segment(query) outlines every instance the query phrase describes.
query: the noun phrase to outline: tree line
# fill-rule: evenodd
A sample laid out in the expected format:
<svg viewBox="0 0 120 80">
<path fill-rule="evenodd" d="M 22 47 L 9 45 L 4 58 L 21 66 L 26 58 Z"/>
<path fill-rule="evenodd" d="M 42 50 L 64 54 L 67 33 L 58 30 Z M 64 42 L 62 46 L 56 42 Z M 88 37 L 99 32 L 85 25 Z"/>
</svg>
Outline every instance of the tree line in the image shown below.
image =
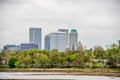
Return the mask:
<svg viewBox="0 0 120 80">
<path fill-rule="evenodd" d="M 80 68 L 113 68 L 120 67 L 120 45 L 114 44 L 112 44 L 106 49 L 100 46 L 96 46 L 92 49 L 85 49 L 81 47 L 78 50 L 72 51 L 70 49 L 66 49 L 65 52 L 60 52 L 56 49 L 50 50 L 52 51 L 43 50 L 33 49 L 21 51 L 16 52 L 11 50 L 3 51 L 0 54 L 0 68 L 8 67 L 11 68 L 73 68 L 71 67 Z M 3 57 L 6 58 L 6 64 L 3 64 L 2 59 Z"/>
</svg>

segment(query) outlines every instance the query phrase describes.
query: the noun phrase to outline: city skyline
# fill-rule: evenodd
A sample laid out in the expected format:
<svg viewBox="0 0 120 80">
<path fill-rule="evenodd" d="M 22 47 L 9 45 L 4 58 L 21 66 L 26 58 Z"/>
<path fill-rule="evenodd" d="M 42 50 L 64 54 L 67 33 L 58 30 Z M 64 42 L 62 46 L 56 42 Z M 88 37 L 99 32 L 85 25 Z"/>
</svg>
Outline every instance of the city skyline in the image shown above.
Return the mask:
<svg viewBox="0 0 120 80">
<path fill-rule="evenodd" d="M 49 51 L 53 50 L 51 49 L 56 49 L 61 52 L 63 52 L 67 49 L 69 48 L 70 49 L 73 51 L 77 49 L 78 39 L 78 34 L 76 29 L 71 29 L 69 33 L 69 29 L 58 29 L 58 31 L 56 32 L 49 33 L 49 34 L 45 36 L 44 41 L 44 45 L 45 45 L 43 49 L 45 49 Z M 41 50 L 41 45 L 42 47 L 41 43 L 42 35 L 42 29 L 40 28 L 32 27 L 30 28 L 29 29 L 29 44 L 28 42 L 20 43 L 19 45 L 13 44 L 5 44 L 7 45 L 3 46 L 3 50 L 11 50 L 20 51 L 18 50 L 22 51 L 28 49 L 36 48 L 37 49 Z"/>
<path fill-rule="evenodd" d="M 57 31 L 57 29 L 62 29 L 60 28 L 67 29 L 77 29 L 79 36 L 78 35 L 78 40 L 80 40 L 84 47 L 85 45 L 87 49 L 88 48 L 92 48 L 96 45 L 100 45 L 104 47 L 107 45 L 114 43 L 117 43 L 120 39 L 119 34 L 120 36 L 120 0 L 44 0 L 1 0 L 0 3 L 0 12 L 1 10 L 0 17 L 0 50 L 4 45 L 9 44 L 14 44 L 18 45 L 21 43 L 25 42 L 29 42 L 29 37 L 28 39 L 29 32 L 28 34 L 29 30 L 28 30 L 32 25 L 32 27 L 36 26 L 43 29 L 43 35 L 41 36 L 44 36 L 50 33 L 53 32 Z M 44 45 L 44 37 L 43 37 L 42 41 L 42 45 Z M 45 46 L 42 46 L 42 50 L 44 47 Z"/>
</svg>

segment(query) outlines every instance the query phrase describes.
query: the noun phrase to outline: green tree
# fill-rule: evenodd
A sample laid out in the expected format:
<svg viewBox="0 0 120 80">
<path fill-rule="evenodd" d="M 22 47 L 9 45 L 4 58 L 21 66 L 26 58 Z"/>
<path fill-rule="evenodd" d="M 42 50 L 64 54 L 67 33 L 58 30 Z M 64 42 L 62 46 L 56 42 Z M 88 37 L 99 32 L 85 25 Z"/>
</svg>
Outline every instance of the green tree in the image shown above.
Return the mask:
<svg viewBox="0 0 120 80">
<path fill-rule="evenodd" d="M 72 50 L 68 49 L 66 49 L 65 52 L 65 54 L 70 55 L 72 54 Z"/>
<path fill-rule="evenodd" d="M 75 61 L 79 64 L 77 65 L 81 68 L 83 68 L 84 60 L 84 55 L 82 54 L 77 54 L 75 58 Z"/>
<path fill-rule="evenodd" d="M 17 60 L 17 58 L 13 57 L 11 59 L 10 57 L 8 64 L 10 68 L 15 68 L 17 66 L 15 64 Z"/>
<path fill-rule="evenodd" d="M 60 60 L 59 53 L 57 50 L 58 49 L 53 49 L 49 54 L 50 63 L 51 67 L 57 67 L 57 63 L 58 64 Z"/>
<path fill-rule="evenodd" d="M 106 52 L 108 63 L 107 64 L 111 67 L 117 67 L 117 64 L 120 63 L 120 45 L 113 44 L 109 46 L 111 47 L 107 49 Z"/>
<path fill-rule="evenodd" d="M 41 54 L 42 53 L 48 56 L 49 55 L 49 51 L 44 49 L 45 50 L 41 50 Z"/>
<path fill-rule="evenodd" d="M 42 53 L 40 53 L 39 60 L 39 61 L 41 65 L 41 67 L 45 68 L 46 67 L 48 66 L 50 61 L 47 55 L 46 55 Z"/>
<path fill-rule="evenodd" d="M 66 59 L 68 66 L 67 64 L 68 67 L 73 66 L 72 63 L 75 59 L 76 55 L 77 54 L 72 54 L 74 55 L 68 55 L 65 57 L 65 61 Z"/>
<path fill-rule="evenodd" d="M 25 50 L 21 52 L 17 55 L 18 61 L 15 63 L 19 66 L 17 67 L 24 67 L 25 68 L 30 67 L 31 61 L 31 54 L 30 56 L 29 50 Z M 18 55 L 19 55 L 19 56 L 18 57 Z"/>
<path fill-rule="evenodd" d="M 60 58 L 59 57 L 60 62 L 59 60 L 60 67 L 62 67 L 62 69 L 65 65 L 65 53 L 63 52 L 61 52 L 59 56 Z"/>
<path fill-rule="evenodd" d="M 103 59 L 105 55 L 105 52 L 103 47 L 99 46 L 95 46 L 94 49 L 94 51 L 93 52 L 96 57 L 96 59 Z"/>
</svg>

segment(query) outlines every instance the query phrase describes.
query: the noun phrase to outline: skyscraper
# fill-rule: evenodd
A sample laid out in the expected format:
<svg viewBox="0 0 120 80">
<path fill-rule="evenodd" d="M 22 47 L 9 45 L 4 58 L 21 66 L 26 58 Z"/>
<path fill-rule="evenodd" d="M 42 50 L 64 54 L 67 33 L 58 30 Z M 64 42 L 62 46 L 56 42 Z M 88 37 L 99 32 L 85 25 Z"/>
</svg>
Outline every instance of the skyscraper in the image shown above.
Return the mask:
<svg viewBox="0 0 120 80">
<path fill-rule="evenodd" d="M 32 43 L 37 44 L 38 45 L 38 49 L 41 49 L 41 41 L 42 37 L 41 34 L 42 36 L 41 29 L 42 28 L 30 28 L 29 31 L 29 42 Z"/>
<path fill-rule="evenodd" d="M 57 49 L 59 51 L 64 51 L 68 45 L 68 29 L 58 29 L 58 32 L 54 33 L 50 33 L 50 34 L 45 36 L 45 49 L 49 50 L 49 51 L 53 49 Z"/>
<path fill-rule="evenodd" d="M 50 51 L 50 35 L 46 35 L 45 38 L 45 49 L 49 51 Z"/>
<path fill-rule="evenodd" d="M 68 35 L 65 33 L 61 32 L 59 33 L 51 33 L 50 36 L 50 50 L 54 49 L 58 49 L 57 50 L 62 52 L 65 51 L 65 50 L 68 45 Z"/>
<path fill-rule="evenodd" d="M 69 35 L 69 45 L 72 50 L 74 50 L 76 48 L 78 41 L 78 34 L 76 29 L 72 29 Z"/>
<path fill-rule="evenodd" d="M 67 38 L 66 42 L 67 40 L 67 44 L 66 48 L 70 47 L 69 46 L 69 30 L 67 29 L 58 29 L 59 32 L 62 32 L 66 34 L 66 40 Z"/>
</svg>

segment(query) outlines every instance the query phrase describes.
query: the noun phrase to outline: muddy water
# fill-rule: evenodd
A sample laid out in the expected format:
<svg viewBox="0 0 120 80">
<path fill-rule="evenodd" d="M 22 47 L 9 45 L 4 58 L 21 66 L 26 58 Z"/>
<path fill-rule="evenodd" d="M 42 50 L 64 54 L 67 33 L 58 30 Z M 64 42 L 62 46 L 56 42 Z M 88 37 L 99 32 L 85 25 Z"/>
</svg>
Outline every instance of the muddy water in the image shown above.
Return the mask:
<svg viewBox="0 0 120 80">
<path fill-rule="evenodd" d="M 86 76 L 80 75 L 82 76 L 74 75 L 67 75 L 67 73 L 65 72 L 0 72 L 0 79 L 34 79 L 32 80 L 36 79 L 40 79 L 43 80 L 41 79 L 54 80 L 58 80 L 56 79 L 63 80 L 120 80 L 120 78 L 116 77 L 112 77 L 98 76 Z"/>
</svg>

